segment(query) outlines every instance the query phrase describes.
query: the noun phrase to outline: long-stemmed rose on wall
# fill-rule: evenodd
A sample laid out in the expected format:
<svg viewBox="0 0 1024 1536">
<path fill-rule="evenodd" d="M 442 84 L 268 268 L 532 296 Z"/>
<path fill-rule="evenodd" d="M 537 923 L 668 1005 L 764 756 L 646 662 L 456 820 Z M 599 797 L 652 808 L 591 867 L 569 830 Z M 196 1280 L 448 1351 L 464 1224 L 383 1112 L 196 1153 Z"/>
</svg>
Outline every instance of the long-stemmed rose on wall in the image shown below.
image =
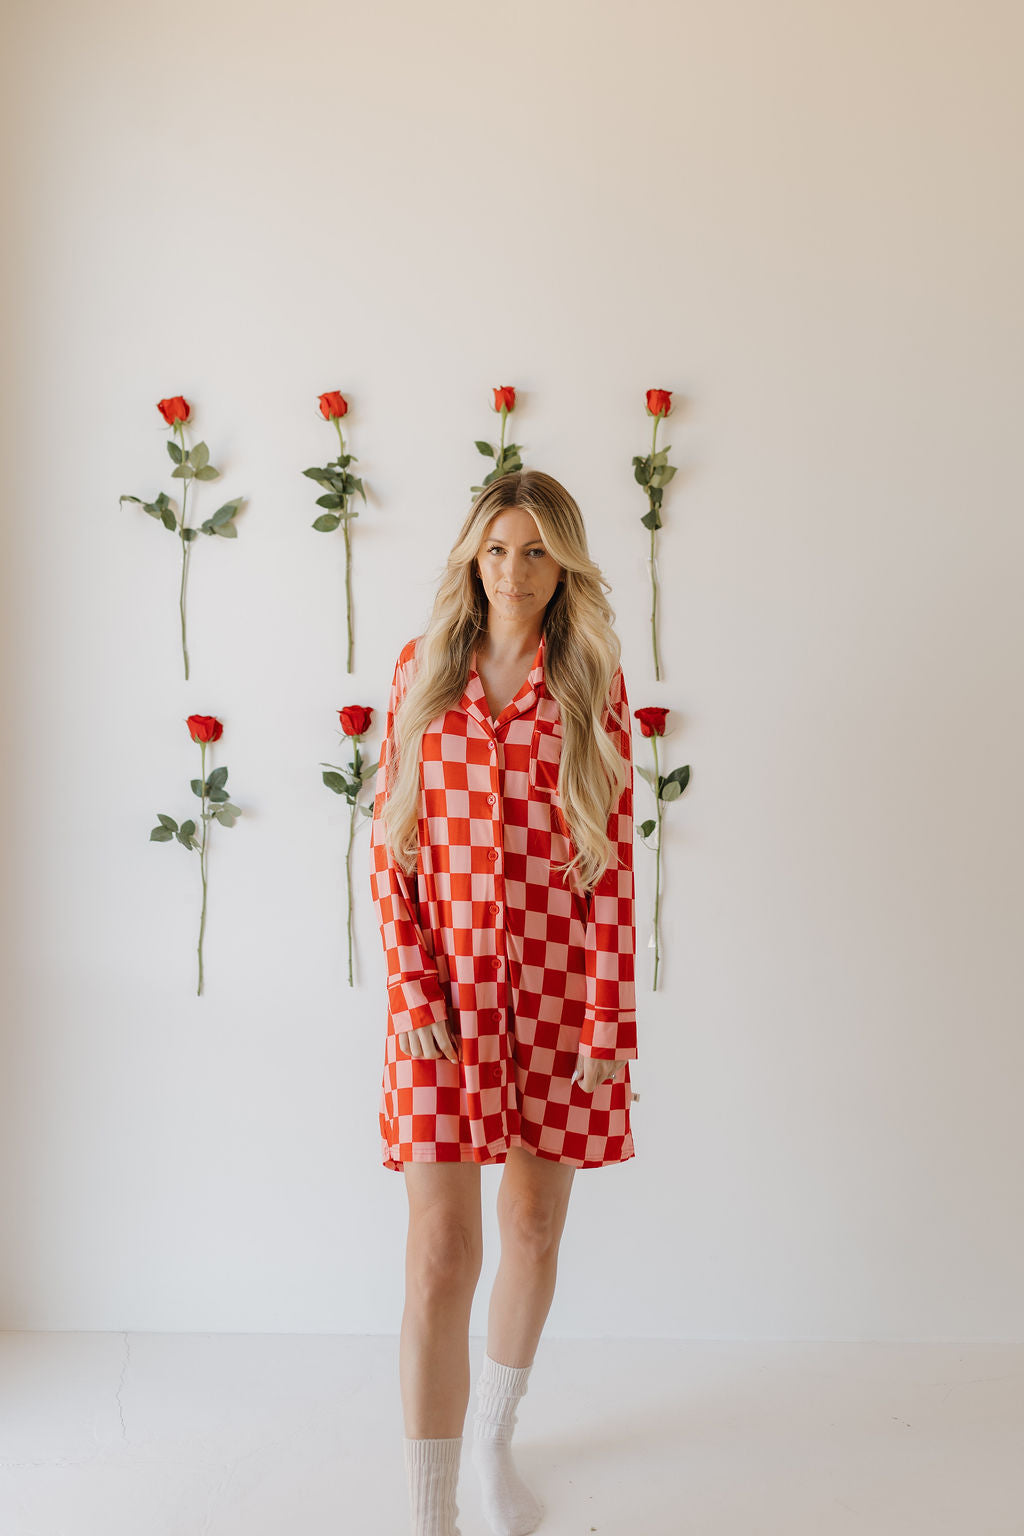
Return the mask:
<svg viewBox="0 0 1024 1536">
<path fill-rule="evenodd" d="M 656 801 L 656 819 L 643 821 L 637 831 L 648 848 L 647 838 L 656 830 L 657 836 L 654 848 L 656 854 L 654 919 L 653 924 L 654 969 L 652 990 L 657 990 L 659 956 L 660 882 L 662 836 L 662 805 L 680 798 L 689 781 L 690 766 L 676 768 L 663 777 L 659 773 L 657 741 L 665 732 L 668 710 L 660 707 L 643 707 L 634 711 L 635 718 L 639 721 L 643 735 L 651 739 L 654 758 L 653 771 L 637 764 L 638 771 L 654 790 Z"/>
<path fill-rule="evenodd" d="M 215 819 L 227 827 L 232 827 L 242 811 L 239 807 L 231 803 L 226 787 L 228 768 L 224 766 L 216 768 L 206 776 L 206 747 L 220 739 L 223 731 L 222 722 L 213 716 L 193 715 L 186 719 L 191 739 L 201 747 L 201 778 L 191 780 L 191 789 L 201 802 L 201 835 L 197 837 L 197 823 L 191 818 L 179 825 L 170 815 L 158 812 L 158 825 L 150 832 L 150 841 L 167 842 L 175 839 L 188 849 L 199 853 L 202 890 L 202 902 L 198 946 L 198 978 L 197 995 L 201 994 L 203 985 L 203 945 L 207 905 L 209 833 L 211 820 Z"/>
<path fill-rule="evenodd" d="M 651 630 L 654 659 L 655 679 L 661 679 L 657 631 L 657 587 L 655 534 L 662 525 L 660 514 L 664 488 L 676 473 L 676 468 L 668 464 L 667 457 L 671 444 L 661 450 L 657 449 L 658 424 L 671 412 L 671 391 L 650 388 L 646 393 L 646 411 L 654 420 L 651 452 L 647 457 L 633 456 L 634 478 L 645 489 L 648 500 L 648 512 L 641 518 L 642 523 L 650 532 L 650 564 L 652 588 Z"/>
<path fill-rule="evenodd" d="M 340 391 L 329 391 L 320 395 L 318 401 L 320 412 L 324 419 L 334 424 L 339 439 L 339 455 L 324 466 L 308 468 L 301 473 L 325 487 L 324 494 L 317 498 L 316 505 L 327 509 L 311 523 L 315 530 L 329 533 L 342 526 L 345 543 L 345 578 L 348 646 L 347 651 L 347 672 L 353 671 L 352 569 L 351 519 L 360 515 L 349 500 L 357 493 L 367 502 L 362 480 L 349 471 L 349 466 L 357 457 L 346 451 L 340 421 L 349 411 L 348 403 Z"/>
<path fill-rule="evenodd" d="M 484 440 L 476 440 L 475 445 L 480 454 L 495 459 L 495 466 L 484 479 L 482 485 L 471 486 L 473 494 L 477 494 L 501 476 L 522 469 L 521 447 L 513 443 L 506 444 L 504 440 L 507 418 L 514 409 L 516 402 L 516 391 L 512 386 L 494 387 L 492 409 L 501 415 L 500 439 L 497 447 Z"/>
<path fill-rule="evenodd" d="M 191 406 L 181 395 L 160 400 L 157 407 L 166 424 L 171 427 L 174 437 L 166 446 L 174 467 L 172 477 L 182 481 L 181 514 L 179 521 L 169 497 L 162 490 L 151 503 L 130 495 L 120 496 L 120 503 L 131 502 L 140 505 L 142 509 L 180 539 L 182 560 L 179 599 L 181 638 L 185 677 L 190 677 L 186 632 L 186 588 L 191 544 L 198 532 L 229 538 L 238 536 L 234 518 L 244 498 L 239 497 L 225 503 L 198 527 L 190 527 L 187 522 L 188 492 L 194 480 L 206 481 L 218 478 L 221 472 L 210 464 L 208 444 L 199 441 L 190 451 L 185 447 L 184 427 L 191 414 Z"/>
<path fill-rule="evenodd" d="M 351 762 L 345 767 L 324 763 L 323 783 L 334 792 L 345 797 L 350 807 L 350 820 L 346 859 L 348 960 L 348 983 L 353 986 L 353 903 L 351 861 L 357 817 L 361 811 L 365 815 L 372 815 L 372 804 L 360 804 L 358 797 L 365 784 L 376 776 L 380 763 L 364 764 L 360 752 L 360 742 L 370 729 L 372 721 L 372 707 L 350 705 L 338 711 L 342 730 L 352 743 L 353 756 Z"/>
</svg>

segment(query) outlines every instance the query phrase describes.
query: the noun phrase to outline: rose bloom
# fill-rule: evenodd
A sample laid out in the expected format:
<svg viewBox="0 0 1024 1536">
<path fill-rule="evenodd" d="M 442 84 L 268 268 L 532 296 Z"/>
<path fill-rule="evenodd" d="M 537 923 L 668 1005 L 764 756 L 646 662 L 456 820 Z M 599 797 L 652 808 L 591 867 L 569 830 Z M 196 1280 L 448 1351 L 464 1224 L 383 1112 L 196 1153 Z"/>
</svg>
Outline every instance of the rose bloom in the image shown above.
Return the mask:
<svg viewBox="0 0 1024 1536">
<path fill-rule="evenodd" d="M 647 737 L 664 735 L 668 709 L 659 707 L 645 707 L 633 711 L 640 724 L 643 735 Z"/>
<path fill-rule="evenodd" d="M 509 385 L 493 389 L 494 399 L 493 409 L 499 413 L 504 405 L 506 412 L 511 412 L 515 405 L 515 389 Z"/>
<path fill-rule="evenodd" d="M 370 728 L 372 716 L 372 708 L 361 706 L 347 706 L 339 711 L 339 717 L 343 731 L 350 737 L 359 737 L 364 735 Z"/>
<path fill-rule="evenodd" d="M 646 407 L 649 414 L 653 416 L 667 416 L 671 409 L 671 391 L 656 389 L 649 389 L 646 393 Z"/>
<path fill-rule="evenodd" d="M 221 737 L 223 730 L 223 724 L 216 718 L 211 716 L 193 715 L 186 719 L 193 742 L 202 743 L 208 743 L 216 741 Z"/>
<path fill-rule="evenodd" d="M 319 405 L 322 416 L 326 419 L 340 418 L 347 414 L 349 408 L 347 402 L 341 393 L 337 391 L 331 391 L 320 394 Z"/>
<path fill-rule="evenodd" d="M 165 398 L 160 400 L 157 407 L 168 425 L 187 421 L 190 414 L 190 406 L 183 396 L 179 396 Z"/>
</svg>

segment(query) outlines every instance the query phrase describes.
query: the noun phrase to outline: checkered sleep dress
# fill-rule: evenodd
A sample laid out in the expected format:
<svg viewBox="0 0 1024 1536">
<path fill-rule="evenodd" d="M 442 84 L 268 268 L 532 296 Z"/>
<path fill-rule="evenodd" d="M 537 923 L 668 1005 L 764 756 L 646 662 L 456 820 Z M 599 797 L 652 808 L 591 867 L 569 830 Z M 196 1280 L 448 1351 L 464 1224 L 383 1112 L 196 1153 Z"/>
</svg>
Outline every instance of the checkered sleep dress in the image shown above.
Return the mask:
<svg viewBox="0 0 1024 1536">
<path fill-rule="evenodd" d="M 625 730 L 605 710 L 605 723 L 627 764 L 627 782 L 607 827 L 619 854 L 588 899 L 553 867 L 573 855 L 556 790 L 562 730 L 559 705 L 545 690 L 543 636 L 530 673 L 515 697 L 493 721 L 474 661 L 461 702 L 430 723 L 422 740 L 418 870 L 408 878 L 386 850 L 381 819 L 396 709 L 415 673 L 415 639 L 404 645 L 395 668 L 376 788 L 370 846 L 370 879 L 386 958 L 388 1015 L 379 1119 L 384 1166 L 400 1172 L 407 1161 L 504 1162 L 510 1147 L 522 1145 L 551 1160 L 584 1168 L 620 1162 L 633 1157 L 628 1064 L 589 1095 L 572 1077 L 579 1054 L 619 1060 L 636 1058 L 632 768 L 630 714 L 620 667 L 609 695 Z M 446 1018 L 460 1059 L 410 1057 L 398 1052 L 398 1034 Z"/>
</svg>

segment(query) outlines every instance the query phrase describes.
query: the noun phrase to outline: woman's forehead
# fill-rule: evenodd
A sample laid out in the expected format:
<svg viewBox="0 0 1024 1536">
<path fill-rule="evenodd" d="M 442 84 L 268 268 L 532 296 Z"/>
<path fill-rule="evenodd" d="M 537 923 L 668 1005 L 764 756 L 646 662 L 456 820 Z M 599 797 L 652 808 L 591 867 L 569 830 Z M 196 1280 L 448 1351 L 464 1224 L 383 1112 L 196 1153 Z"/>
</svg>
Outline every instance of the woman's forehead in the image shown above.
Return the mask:
<svg viewBox="0 0 1024 1536">
<path fill-rule="evenodd" d="M 537 524 L 531 513 L 523 508 L 510 508 L 502 511 L 489 523 L 485 535 L 487 539 L 500 538 L 504 542 L 515 542 L 516 538 L 523 544 L 542 542 Z"/>
</svg>

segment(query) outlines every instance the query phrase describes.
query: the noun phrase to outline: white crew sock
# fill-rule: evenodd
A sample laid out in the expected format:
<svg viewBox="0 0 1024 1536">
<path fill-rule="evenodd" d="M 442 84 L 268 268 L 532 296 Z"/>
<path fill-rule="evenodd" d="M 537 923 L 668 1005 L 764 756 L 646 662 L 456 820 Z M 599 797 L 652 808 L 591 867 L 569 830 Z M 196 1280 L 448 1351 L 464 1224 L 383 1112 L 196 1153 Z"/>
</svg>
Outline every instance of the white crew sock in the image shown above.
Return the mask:
<svg viewBox="0 0 1024 1536">
<path fill-rule="evenodd" d="M 404 1438 L 404 1452 L 409 1491 L 412 1522 L 412 1536 L 461 1536 L 456 1523 L 458 1514 L 456 1496 L 463 1436 L 448 1438 Z"/>
<path fill-rule="evenodd" d="M 472 1458 L 481 1480 L 483 1513 L 495 1536 L 525 1536 L 537 1528 L 545 1507 L 520 1478 L 512 1460 L 511 1439 L 517 1419 L 516 1406 L 527 1390 L 527 1382 L 532 1366 L 513 1367 L 497 1362 L 485 1353 L 483 1370 L 478 1383 Z"/>
</svg>

